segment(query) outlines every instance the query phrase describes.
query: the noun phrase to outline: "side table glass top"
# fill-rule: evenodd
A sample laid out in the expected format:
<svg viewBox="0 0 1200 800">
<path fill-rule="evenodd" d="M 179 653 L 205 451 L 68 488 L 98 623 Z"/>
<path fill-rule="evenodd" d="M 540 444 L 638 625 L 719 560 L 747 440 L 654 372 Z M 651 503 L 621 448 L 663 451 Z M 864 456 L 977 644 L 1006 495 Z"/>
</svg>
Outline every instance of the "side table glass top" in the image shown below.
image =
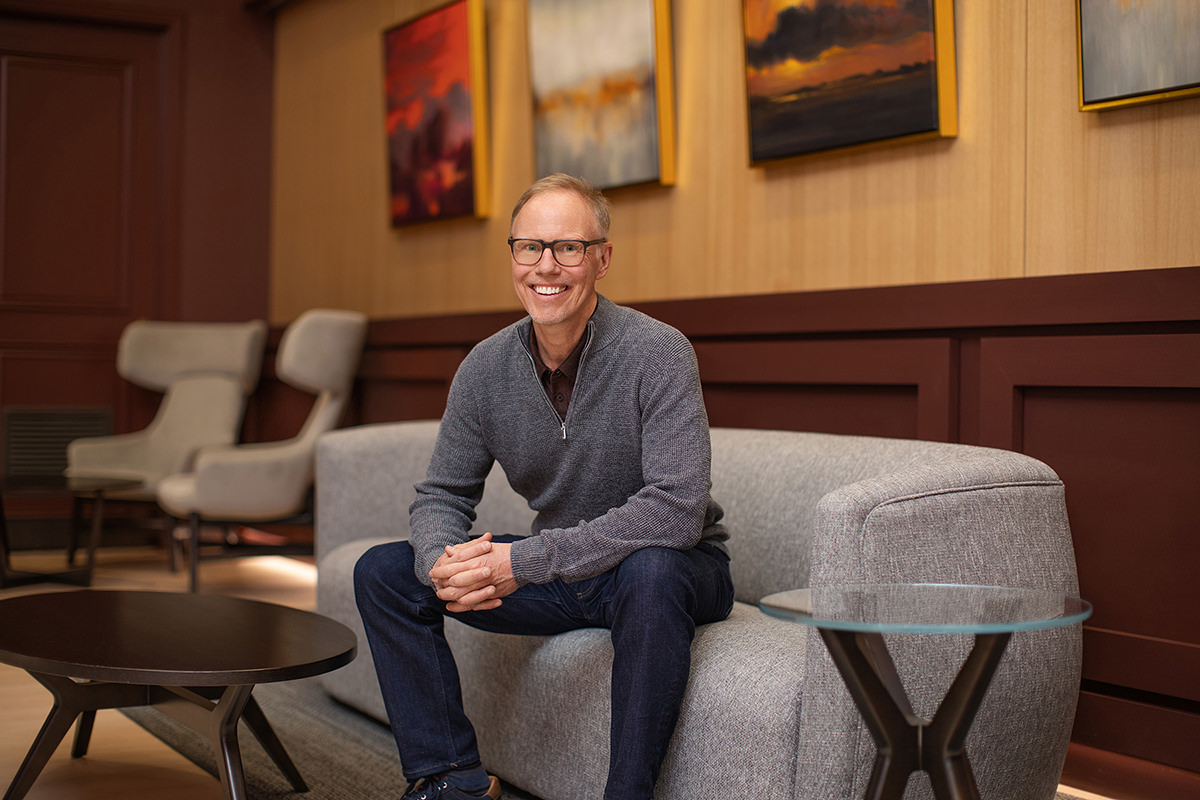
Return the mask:
<svg viewBox="0 0 1200 800">
<path fill-rule="evenodd" d="M 799 589 L 769 595 L 760 601 L 760 608 L 767 614 L 791 621 L 826 629 L 879 633 L 945 634 L 959 633 L 980 634 L 1013 632 L 1061 627 L 1081 622 L 1093 613 L 1091 604 L 1084 600 L 1052 591 L 952 584 L 856 584 Z"/>
</svg>

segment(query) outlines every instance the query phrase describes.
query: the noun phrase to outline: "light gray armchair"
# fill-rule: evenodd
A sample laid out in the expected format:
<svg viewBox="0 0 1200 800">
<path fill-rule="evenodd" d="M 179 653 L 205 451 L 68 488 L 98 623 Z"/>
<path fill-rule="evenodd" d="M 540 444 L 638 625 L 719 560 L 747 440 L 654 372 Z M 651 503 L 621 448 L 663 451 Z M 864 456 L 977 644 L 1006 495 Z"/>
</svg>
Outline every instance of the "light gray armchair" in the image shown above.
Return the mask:
<svg viewBox="0 0 1200 800">
<path fill-rule="evenodd" d="M 76 439 L 68 444 L 66 475 L 73 477 L 119 478 L 140 481 L 140 485 L 123 491 L 106 493 L 110 499 L 154 502 L 158 483 L 168 475 L 189 470 L 200 447 L 236 443 L 242 422 L 246 399 L 259 382 L 267 326 L 263 320 L 235 323 L 203 323 L 138 320 L 126 326 L 118 343 L 117 370 L 121 377 L 137 386 L 165 393 L 154 418 L 146 428 L 132 433 Z M 69 554 L 76 549 L 75 528 Z"/>
<path fill-rule="evenodd" d="M 281 340 L 276 363 L 276 375 L 287 384 L 316 395 L 315 402 L 299 433 L 293 438 L 275 442 L 207 447 L 198 454 L 191 470 L 164 478 L 157 486 L 157 500 L 162 509 L 175 518 L 188 520 L 189 582 L 191 591 L 197 591 L 201 528 L 204 522 L 223 526 L 273 522 L 298 522 L 310 520 L 316 438 L 337 426 L 345 410 L 365 338 L 367 319 L 362 313 L 341 310 L 315 309 L 306 311 L 288 326 Z M 279 548 L 239 546 L 226 539 L 224 550 L 243 554 L 279 552 Z"/>
</svg>

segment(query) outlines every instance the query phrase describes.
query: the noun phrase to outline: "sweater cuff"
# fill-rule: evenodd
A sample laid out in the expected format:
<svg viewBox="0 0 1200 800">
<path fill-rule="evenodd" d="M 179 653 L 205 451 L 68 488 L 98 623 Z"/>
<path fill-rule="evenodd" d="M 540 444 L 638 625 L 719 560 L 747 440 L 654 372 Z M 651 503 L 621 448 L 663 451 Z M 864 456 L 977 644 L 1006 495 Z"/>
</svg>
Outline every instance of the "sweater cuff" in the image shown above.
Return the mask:
<svg viewBox="0 0 1200 800">
<path fill-rule="evenodd" d="M 553 580 L 548 565 L 549 548 L 544 538 L 539 535 L 533 535 L 512 543 L 510 554 L 510 560 L 513 576 L 519 585 L 530 583 L 541 584 L 548 583 Z"/>
</svg>

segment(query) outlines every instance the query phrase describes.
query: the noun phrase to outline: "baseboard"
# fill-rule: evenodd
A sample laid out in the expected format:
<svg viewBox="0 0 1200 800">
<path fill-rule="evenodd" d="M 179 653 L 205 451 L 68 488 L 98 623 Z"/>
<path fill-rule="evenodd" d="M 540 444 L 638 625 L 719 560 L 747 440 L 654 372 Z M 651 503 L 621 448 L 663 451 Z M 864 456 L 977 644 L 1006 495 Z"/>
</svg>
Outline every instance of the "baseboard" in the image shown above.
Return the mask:
<svg viewBox="0 0 1200 800">
<path fill-rule="evenodd" d="M 1072 742 L 1069 747 L 1061 781 L 1065 785 L 1119 800 L 1200 800 L 1200 774 L 1079 744 Z"/>
</svg>

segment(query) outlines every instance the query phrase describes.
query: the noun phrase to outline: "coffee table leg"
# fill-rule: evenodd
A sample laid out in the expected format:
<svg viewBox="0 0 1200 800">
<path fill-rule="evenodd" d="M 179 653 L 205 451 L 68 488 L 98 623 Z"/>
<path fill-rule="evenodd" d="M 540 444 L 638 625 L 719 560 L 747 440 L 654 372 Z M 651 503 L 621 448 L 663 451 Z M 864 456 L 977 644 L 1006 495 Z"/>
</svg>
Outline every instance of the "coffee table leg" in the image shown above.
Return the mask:
<svg viewBox="0 0 1200 800">
<path fill-rule="evenodd" d="M 95 720 L 95 710 L 85 710 L 80 713 L 75 735 L 71 754 L 73 758 L 80 758 L 86 756 Z"/>
<path fill-rule="evenodd" d="M 54 705 L 4 796 L 4 800 L 19 800 L 25 796 L 73 724 L 79 712 L 75 709 L 69 709 L 56 702 Z"/>
<path fill-rule="evenodd" d="M 267 753 L 297 792 L 308 792 L 307 785 L 255 699 L 251 696 L 243 713 L 243 717 L 251 731 Z"/>
<path fill-rule="evenodd" d="M 82 715 L 72 754 L 77 757 L 85 752 L 96 710 L 143 704 L 146 696 L 145 687 L 112 684 L 78 683 L 68 678 L 31 672 L 31 676 L 48 689 L 54 697 L 54 704 L 26 757 L 4 796 L 3 800 L 19 800 L 24 797 L 77 718 Z"/>
<path fill-rule="evenodd" d="M 250 698 L 253 685 L 229 686 L 224 692 L 214 708 L 215 721 L 212 731 L 213 741 L 217 748 L 218 772 L 227 800 L 246 800 L 245 782 L 237 733 L 237 724 Z"/>
<path fill-rule="evenodd" d="M 210 687 L 191 689 L 179 687 L 163 687 L 154 704 L 162 712 L 206 736 L 216 749 L 219 775 L 227 800 L 246 800 L 246 790 L 237 732 L 237 722 L 243 718 L 265 750 L 297 791 L 309 791 L 307 786 L 255 700 L 251 696 L 253 685 L 236 685 L 224 688 Z"/>
</svg>

